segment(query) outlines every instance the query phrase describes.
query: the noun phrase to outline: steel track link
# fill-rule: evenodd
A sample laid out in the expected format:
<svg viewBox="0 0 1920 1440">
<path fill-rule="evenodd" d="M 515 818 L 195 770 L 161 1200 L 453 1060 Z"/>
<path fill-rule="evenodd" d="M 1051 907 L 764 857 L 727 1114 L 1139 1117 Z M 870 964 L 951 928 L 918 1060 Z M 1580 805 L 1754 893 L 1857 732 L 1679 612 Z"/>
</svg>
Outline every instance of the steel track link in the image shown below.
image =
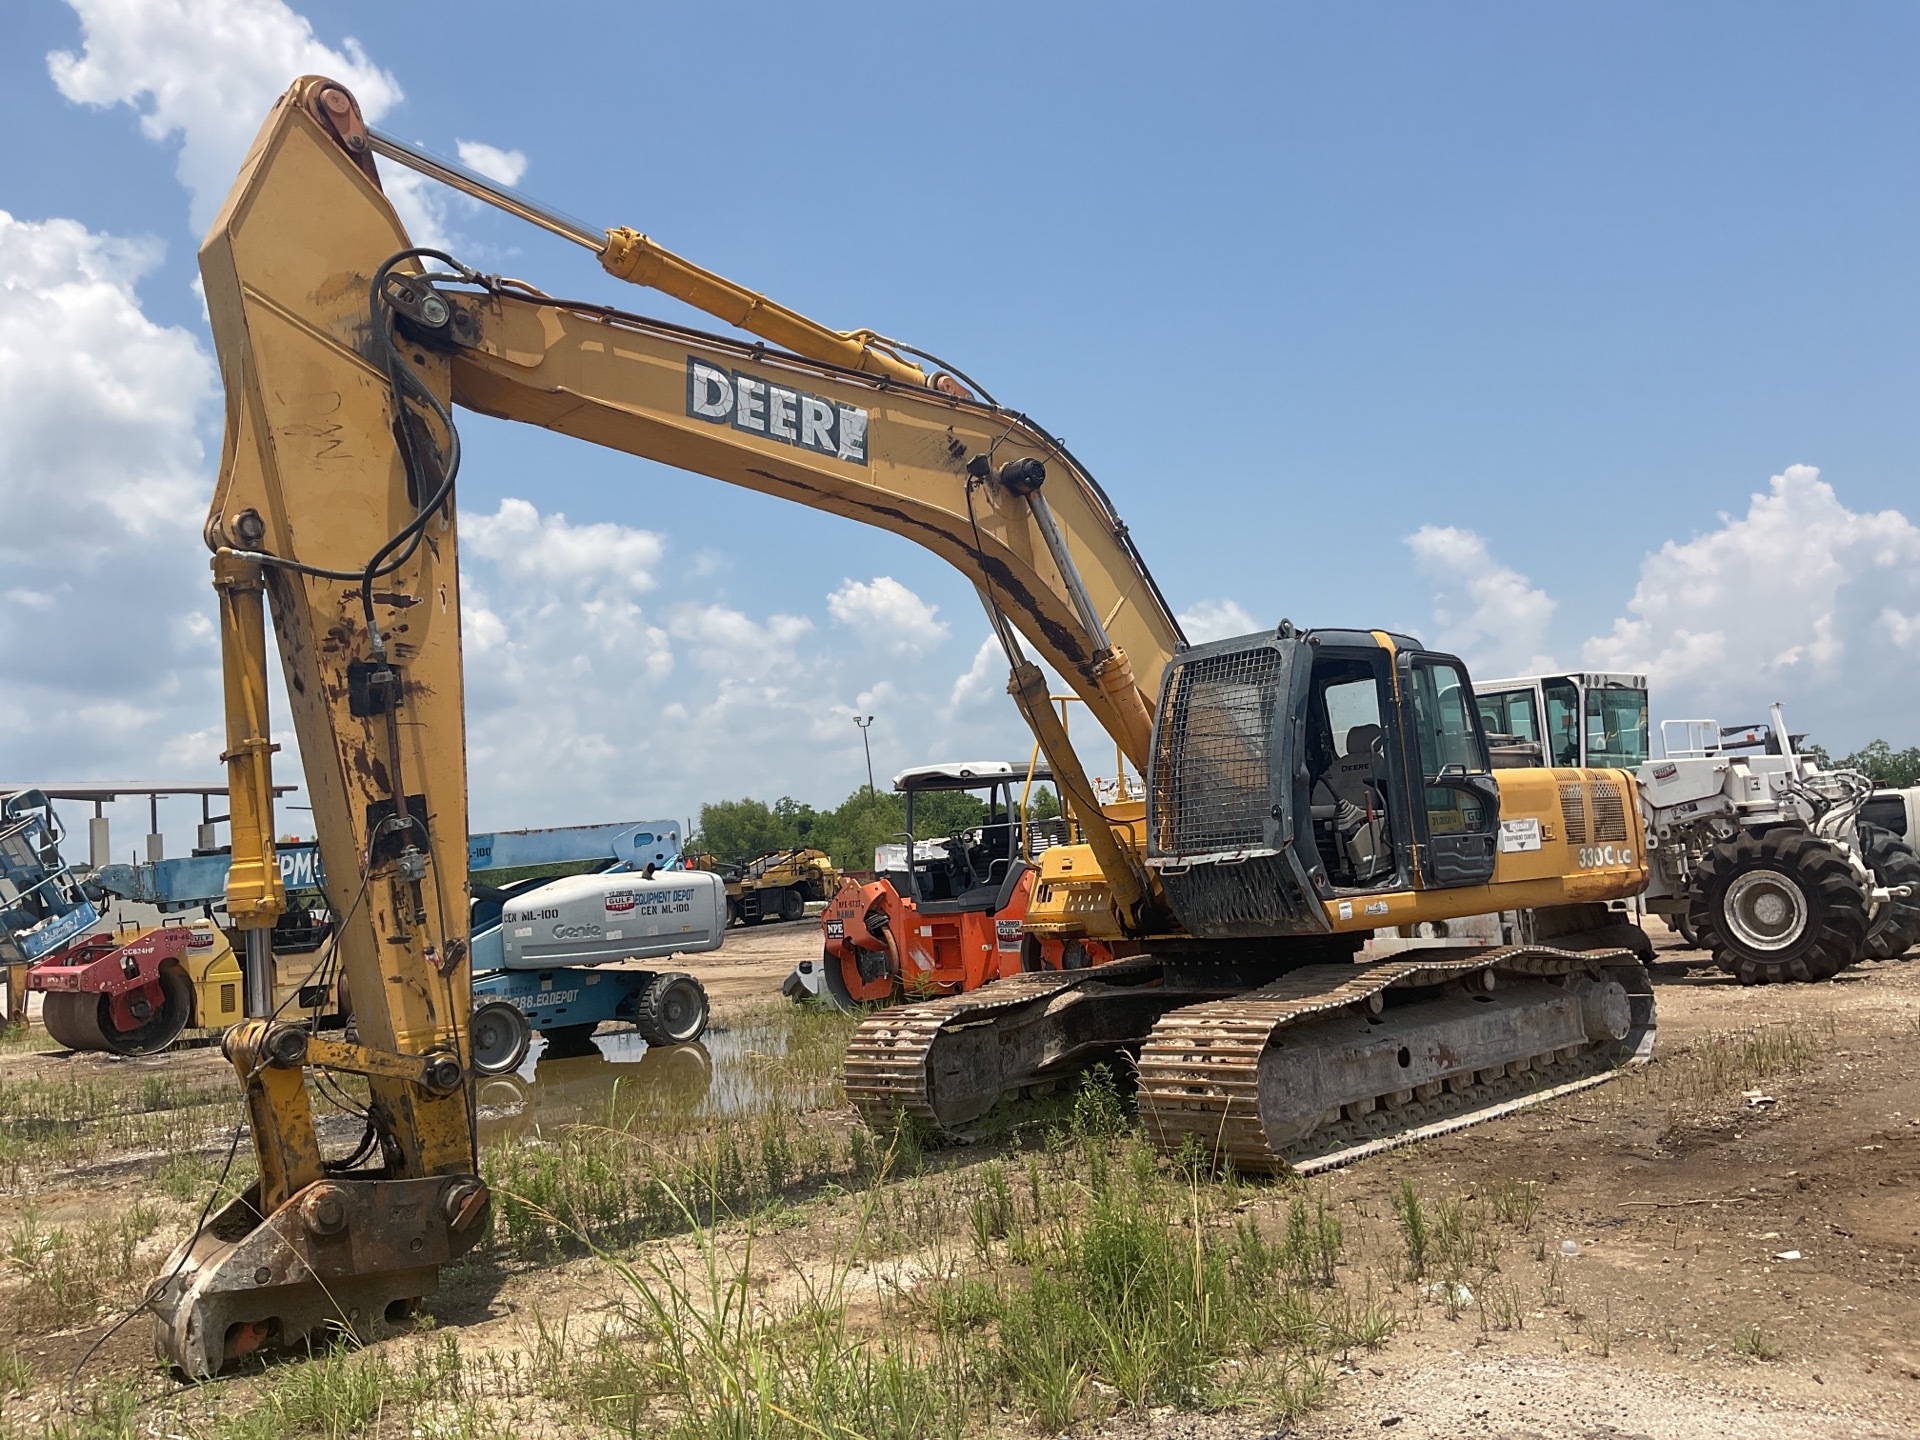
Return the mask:
<svg viewBox="0 0 1920 1440">
<path fill-rule="evenodd" d="M 1125 978 L 1156 968 L 1155 961 L 1123 960 L 1084 970 L 1030 972 L 1000 979 L 976 991 L 883 1010 L 863 1021 L 847 1047 L 843 1071 L 846 1096 L 871 1130 L 884 1135 L 908 1115 L 939 1129 L 929 1089 L 929 1057 L 941 1034 L 1031 1005 L 1041 1005 L 1092 982 Z"/>
<path fill-rule="evenodd" d="M 1248 1173 L 1313 1172 L 1338 1167 L 1379 1151 L 1488 1119 L 1610 1078 L 1619 1046 L 1560 1056 L 1535 1072 L 1469 1071 L 1447 1082 L 1446 1092 L 1318 1130 L 1297 1145 L 1281 1148 L 1269 1143 L 1259 1105 L 1259 1065 L 1275 1035 L 1289 1025 L 1347 1007 L 1372 1008 L 1388 988 L 1438 985 L 1490 970 L 1531 978 L 1572 974 L 1596 965 L 1637 978 L 1627 983 L 1636 1026 L 1627 1038 L 1626 1063 L 1642 1063 L 1651 1053 L 1653 1018 L 1651 990 L 1630 951 L 1573 952 L 1538 946 L 1511 946 L 1453 959 L 1386 960 L 1363 965 L 1323 965 L 1302 968 L 1248 994 L 1174 1010 L 1158 1021 L 1140 1054 L 1138 1100 L 1142 1119 L 1162 1153 L 1176 1154 L 1193 1136 L 1206 1152 Z"/>
</svg>

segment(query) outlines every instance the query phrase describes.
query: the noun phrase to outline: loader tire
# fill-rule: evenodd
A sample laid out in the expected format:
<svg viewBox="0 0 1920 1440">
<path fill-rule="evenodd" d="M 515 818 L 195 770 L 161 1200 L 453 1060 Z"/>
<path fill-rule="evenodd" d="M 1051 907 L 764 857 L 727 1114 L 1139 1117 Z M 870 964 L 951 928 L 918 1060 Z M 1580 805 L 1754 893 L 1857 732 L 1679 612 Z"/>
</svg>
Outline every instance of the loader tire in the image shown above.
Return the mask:
<svg viewBox="0 0 1920 1440">
<path fill-rule="evenodd" d="M 1888 901 L 1872 919 L 1864 945 L 1866 957 L 1884 960 L 1902 957 L 1920 938 L 1920 855 L 1899 836 L 1881 827 L 1864 823 L 1857 831 L 1862 858 L 1872 872 L 1876 885 L 1889 888 L 1911 885 L 1913 892 L 1907 898 Z"/>
<path fill-rule="evenodd" d="M 643 989 L 636 1006 L 635 1027 L 650 1046 L 678 1045 L 695 1040 L 707 1029 L 709 1013 L 708 998 L 703 986 L 691 975 L 679 972 L 657 974 Z"/>
<path fill-rule="evenodd" d="M 1688 921 L 1720 967 L 1744 984 L 1824 981 L 1862 957 L 1868 926 L 1868 898 L 1846 858 L 1833 844 L 1796 829 L 1779 828 L 1759 834 L 1743 833 L 1712 848 L 1700 866 L 1689 902 Z"/>
<path fill-rule="evenodd" d="M 1680 937 L 1685 944 L 1692 948 L 1700 948 L 1700 940 L 1691 922 L 1685 914 L 1663 916 L 1669 929 Z"/>
</svg>

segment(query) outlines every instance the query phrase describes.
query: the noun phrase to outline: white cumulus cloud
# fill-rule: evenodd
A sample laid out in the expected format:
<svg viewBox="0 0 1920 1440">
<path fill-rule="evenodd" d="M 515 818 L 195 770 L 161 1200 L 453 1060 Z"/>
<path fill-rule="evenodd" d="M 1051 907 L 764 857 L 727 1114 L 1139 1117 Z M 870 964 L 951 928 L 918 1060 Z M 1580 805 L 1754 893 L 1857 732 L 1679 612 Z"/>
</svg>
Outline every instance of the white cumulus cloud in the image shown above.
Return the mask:
<svg viewBox="0 0 1920 1440">
<path fill-rule="evenodd" d="M 1554 662 L 1543 652 L 1557 602 L 1518 571 L 1493 559 L 1485 540 L 1472 530 L 1427 525 L 1405 538 L 1419 571 L 1441 585 L 1434 601 L 1434 617 L 1438 630 L 1431 643 L 1467 659 L 1470 668 L 1489 677 L 1551 669 Z"/>
<path fill-rule="evenodd" d="M 1180 624 L 1189 641 L 1196 644 L 1250 634 L 1268 628 L 1257 621 L 1243 606 L 1231 599 L 1202 599 L 1177 615 Z"/>
<path fill-rule="evenodd" d="M 99 560 L 127 538 L 192 532 L 194 503 L 204 492 L 204 453 L 194 426 L 215 393 L 213 365 L 194 337 L 180 328 L 157 326 L 143 314 L 134 286 L 162 258 L 158 244 L 98 234 L 71 220 L 22 221 L 0 211 L 0 415 L 0 558 L 27 565 L 52 562 L 54 576 Z"/>
<path fill-rule="evenodd" d="M 467 167 L 507 187 L 516 186 L 528 167 L 527 156 L 518 149 L 504 150 L 483 142 L 460 140 L 456 142 L 458 157 Z"/>
<path fill-rule="evenodd" d="M 758 680 L 779 672 L 791 672 L 799 663 L 798 645 L 815 627 L 808 617 L 775 613 L 762 623 L 738 610 L 721 604 L 685 603 L 675 607 L 669 618 L 669 632 L 686 644 L 690 660 L 702 669 L 738 679 Z"/>
<path fill-rule="evenodd" d="M 827 597 L 828 612 L 834 621 L 851 629 L 866 643 L 898 656 L 922 656 L 942 643 L 950 632 L 947 624 L 937 619 L 937 606 L 924 601 L 916 593 L 890 576 L 881 576 L 868 583 L 847 579 Z"/>
<path fill-rule="evenodd" d="M 1004 694 L 1008 667 L 1005 651 L 997 638 L 989 634 L 978 647 L 968 668 L 955 679 L 949 695 L 948 706 L 955 710 L 978 705 L 989 700 L 997 694 Z"/>
<path fill-rule="evenodd" d="M 1908 615 L 1920 607 L 1920 528 L 1899 511 L 1859 512 L 1849 509 L 1815 466 L 1795 465 L 1772 477 L 1766 492 L 1751 495 L 1745 514 L 1723 516 L 1719 528 L 1685 541 L 1670 540 L 1644 559 L 1634 593 L 1609 631 L 1586 641 L 1582 654 L 1589 667 L 1642 670 L 1649 675 L 1659 710 L 1745 721 L 1774 699 L 1790 701 L 1789 721 L 1846 748 L 1875 734 L 1911 733 L 1912 717 L 1920 708 L 1920 681 L 1911 663 L 1895 661 L 1887 646 L 1906 647 L 1916 640 Z"/>
<path fill-rule="evenodd" d="M 53 82 L 68 100 L 103 108 L 122 103 L 136 109 L 149 139 L 180 144 L 175 172 L 191 198 L 191 222 L 197 234 L 209 228 L 252 140 L 275 100 L 302 74 L 324 74 L 348 86 L 370 122 L 378 120 L 403 98 L 401 88 L 390 72 L 373 63 L 357 40 L 346 38 L 338 50 L 319 41 L 310 22 L 279 0 L 68 0 L 83 26 L 81 52 L 55 51 L 47 59 Z"/>
<path fill-rule="evenodd" d="M 1880 625 L 1894 645 L 1904 650 L 1920 651 L 1920 613 L 1908 616 L 1889 606 L 1881 612 Z"/>
<path fill-rule="evenodd" d="M 189 332 L 153 323 L 141 310 L 135 283 L 161 257 L 158 245 L 94 232 L 72 220 L 24 221 L 0 212 L 0 445 L 0 675 L 0 777 L 71 774 L 81 769 L 149 774 L 169 735 L 205 721 L 188 714 L 219 695 L 206 555 L 198 534 L 210 482 L 200 425 L 218 413 L 213 364 Z M 218 764 L 216 746 L 194 771 L 203 775 Z"/>
<path fill-rule="evenodd" d="M 318 38 L 312 22 L 280 0 L 67 0 L 83 27 L 79 51 L 57 50 L 47 56 L 50 75 L 62 95 L 73 102 L 104 108 L 124 104 L 139 113 L 142 132 L 157 142 L 177 145 L 176 174 L 190 197 L 190 225 L 197 236 L 209 229 L 251 143 L 278 98 L 300 75 L 323 74 L 351 90 L 369 124 L 381 123 L 405 98 L 398 80 L 350 36 L 335 47 Z M 380 159 L 382 185 L 415 243 L 448 249 L 460 245 L 450 220 L 455 194 L 411 170 Z M 475 141 L 458 141 L 459 154 L 469 166 L 507 184 L 516 184 L 528 165 L 525 154 Z"/>
<path fill-rule="evenodd" d="M 527 500 L 506 496 L 493 514 L 462 516 L 463 551 L 491 561 L 499 573 L 534 584 L 576 590 L 610 583 L 633 594 L 651 590 L 657 583 L 655 574 L 664 553 L 664 542 L 659 534 L 614 523 L 570 524 L 561 512 L 543 515 Z"/>
</svg>

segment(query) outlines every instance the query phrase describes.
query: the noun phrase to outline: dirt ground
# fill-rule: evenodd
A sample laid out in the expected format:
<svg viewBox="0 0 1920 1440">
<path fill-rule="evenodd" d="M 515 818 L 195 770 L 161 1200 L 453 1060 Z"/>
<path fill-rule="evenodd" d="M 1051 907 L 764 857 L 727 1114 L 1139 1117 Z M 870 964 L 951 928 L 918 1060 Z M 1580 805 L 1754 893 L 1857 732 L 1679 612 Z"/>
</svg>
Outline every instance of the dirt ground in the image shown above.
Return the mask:
<svg viewBox="0 0 1920 1440">
<path fill-rule="evenodd" d="M 740 1003 L 762 1002 L 779 996 L 779 986 L 800 959 L 818 959 L 822 951 L 818 921 L 811 916 L 805 921 L 730 928 L 720 951 L 685 959 L 685 968 L 699 976 L 718 1015 Z"/>
<path fill-rule="evenodd" d="M 1920 1210 L 1920 1080 L 1909 1061 L 1920 1033 L 1920 965 L 1863 965 L 1822 986 L 1741 989 L 1675 942 L 1658 955 L 1659 1045 L 1649 1073 L 1353 1168 L 1336 1178 L 1336 1193 L 1364 1207 L 1383 1207 L 1403 1177 L 1427 1191 L 1471 1194 L 1487 1176 L 1534 1176 L 1546 1187 L 1539 1223 L 1549 1261 L 1517 1266 L 1525 1326 L 1485 1335 L 1468 1310 L 1452 1320 L 1432 1308 L 1380 1353 L 1343 1367 L 1334 1400 L 1295 1432 L 1328 1440 L 1392 1431 L 1398 1437 L 1730 1437 L 1910 1435 L 1920 1431 Z M 1789 1027 L 1819 1045 L 1818 1058 L 1751 1091 L 1691 1098 L 1687 1067 L 1707 1070 L 1720 1037 L 1749 1026 Z"/>
<path fill-rule="evenodd" d="M 1909 1060 L 1920 1034 L 1920 963 L 1863 964 L 1828 985 L 1742 990 L 1656 927 L 1659 1036 L 1655 1064 L 1627 1079 L 1335 1173 L 1325 1192 L 1344 1212 L 1390 1232 L 1395 1191 L 1408 1179 L 1424 1194 L 1468 1197 L 1516 1179 L 1539 1182 L 1542 1199 L 1523 1244 L 1510 1247 L 1491 1292 L 1405 1306 L 1401 1329 L 1380 1349 L 1343 1358 L 1326 1401 L 1290 1433 L 1325 1440 L 1371 1435 L 1562 1440 L 1638 1437 L 1894 1436 L 1920 1433 L 1920 1210 L 1920 1077 Z M 723 952 L 691 962 L 714 998 L 716 1020 L 773 998 L 792 963 L 816 952 L 817 932 L 808 923 L 733 931 Z M 572 1263 L 519 1269 L 482 1302 L 442 1320 L 461 1325 L 464 1346 L 512 1345 L 531 1313 L 562 1314 L 597 1283 Z M 37 1052 L 0 1055 L 0 1081 L 138 1071 L 215 1085 L 225 1068 L 214 1050 L 136 1061 Z M 77 1170 L 26 1199 L 0 1194 L 0 1216 L 99 1214 L 138 1199 L 137 1169 L 118 1163 Z M 1232 1416 L 1155 1411 L 1122 1416 L 1094 1432 L 1107 1436 L 1245 1440 L 1282 1432 Z M 21 1340 L 36 1367 L 50 1370 L 100 1332 Z M 1755 1032 L 1804 1053 L 1769 1070 L 1745 1038 Z M 145 1365 L 144 1333 L 107 1348 L 108 1369 Z"/>
</svg>

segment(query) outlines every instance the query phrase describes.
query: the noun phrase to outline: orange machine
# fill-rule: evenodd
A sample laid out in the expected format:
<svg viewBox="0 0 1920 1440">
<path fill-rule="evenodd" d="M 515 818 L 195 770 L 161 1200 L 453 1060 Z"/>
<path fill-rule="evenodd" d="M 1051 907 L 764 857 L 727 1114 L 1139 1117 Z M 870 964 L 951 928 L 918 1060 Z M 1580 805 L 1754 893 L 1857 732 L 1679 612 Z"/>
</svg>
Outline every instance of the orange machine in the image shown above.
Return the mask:
<svg viewBox="0 0 1920 1440">
<path fill-rule="evenodd" d="M 914 832 L 916 797 L 959 791 L 982 792 L 988 808 L 980 824 L 945 838 L 883 845 L 876 853 L 876 880 L 843 886 L 821 914 L 824 947 L 816 984 L 811 983 L 814 961 L 802 962 L 785 987 L 788 994 L 817 993 L 842 1006 L 970 991 L 987 982 L 1025 971 L 1084 968 L 1115 957 L 1114 948 L 1102 941 L 1041 938 L 1023 927 L 1037 877 L 1034 855 L 1065 838 L 1064 820 L 1029 820 L 1024 795 L 1051 778 L 1044 770 L 1002 762 L 958 762 L 917 767 L 895 776 L 894 789 L 905 797 L 907 835 Z"/>
</svg>

